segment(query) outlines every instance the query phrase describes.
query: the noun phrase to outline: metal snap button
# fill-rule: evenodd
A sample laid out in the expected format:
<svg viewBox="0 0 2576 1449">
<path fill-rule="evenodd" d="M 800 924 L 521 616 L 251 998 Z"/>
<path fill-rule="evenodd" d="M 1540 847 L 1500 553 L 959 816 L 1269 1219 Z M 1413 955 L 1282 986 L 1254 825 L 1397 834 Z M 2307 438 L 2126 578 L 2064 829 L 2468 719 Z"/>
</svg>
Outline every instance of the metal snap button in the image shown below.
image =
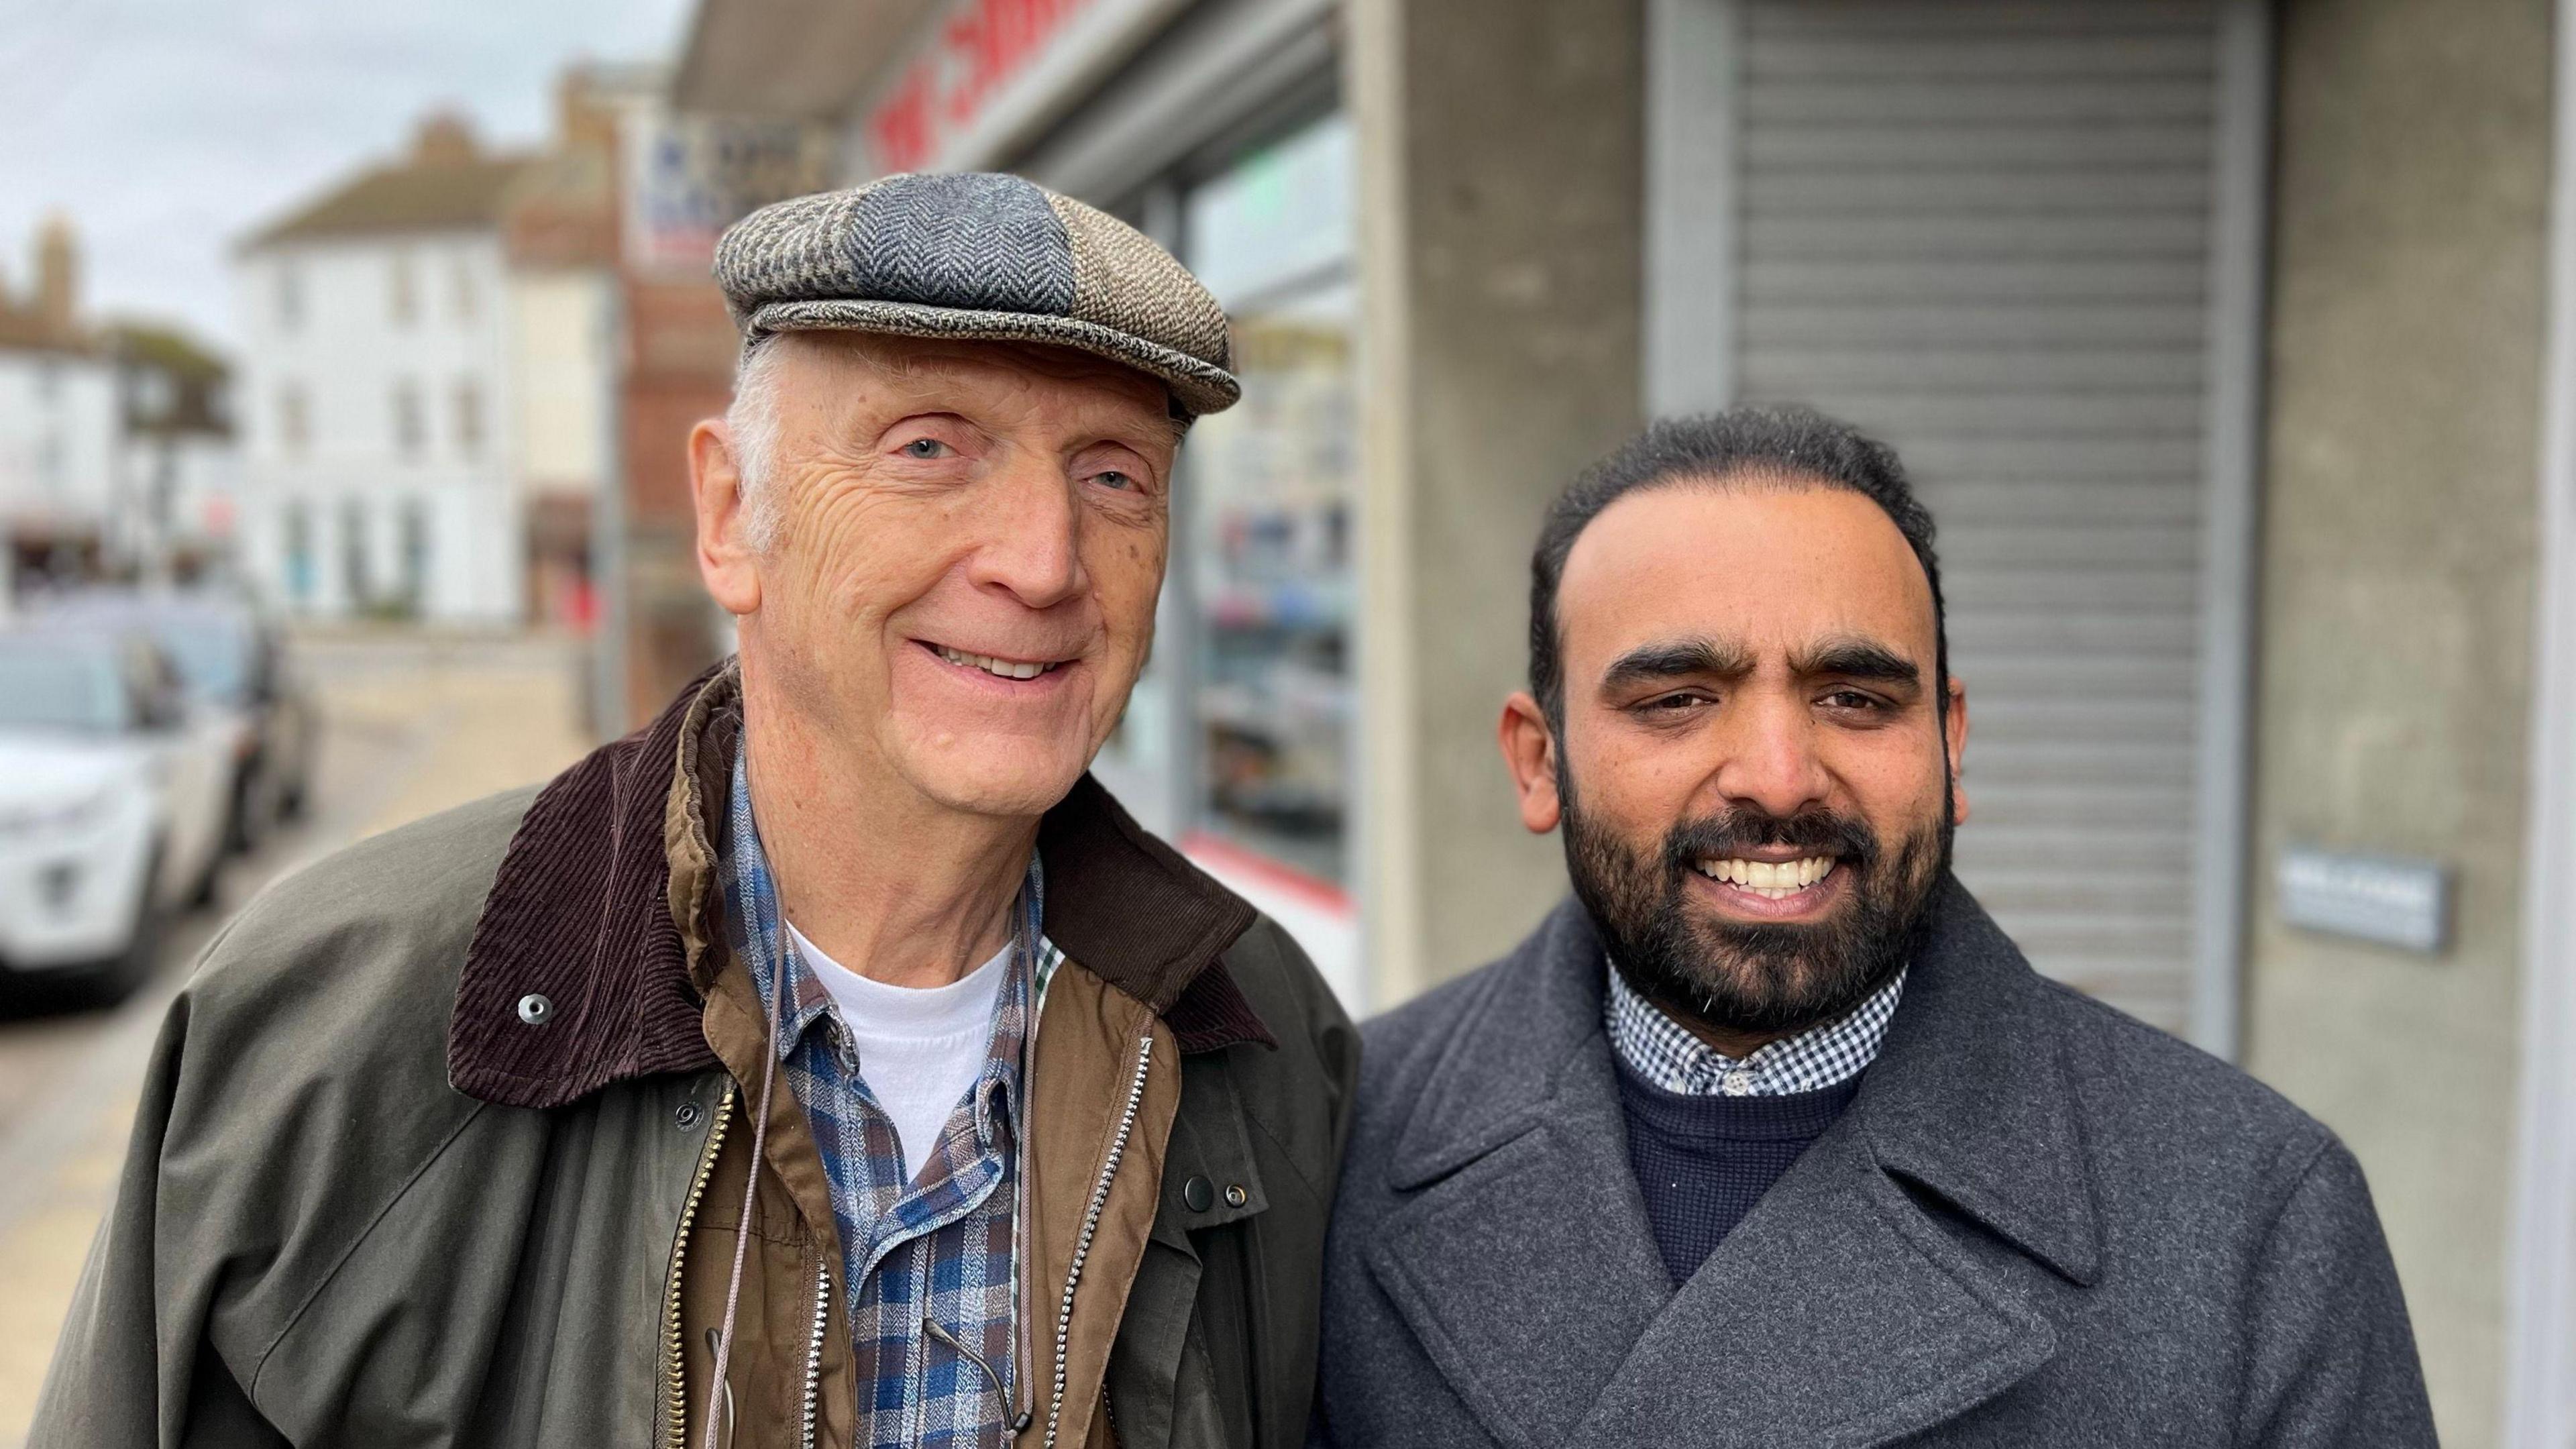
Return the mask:
<svg viewBox="0 0 2576 1449">
<path fill-rule="evenodd" d="M 700 1118 L 700 1107 L 694 1102 L 684 1102 L 677 1107 L 674 1116 L 675 1125 L 682 1130 L 693 1128 Z"/>
<path fill-rule="evenodd" d="M 1227 1187 L 1224 1194 L 1226 1203 L 1231 1207 L 1239 1209 L 1245 1206 L 1248 1200 L 1248 1193 L 1245 1187 L 1239 1184 L 1234 1184 Z"/>
<path fill-rule="evenodd" d="M 1205 1176 L 1191 1176 L 1183 1185 L 1183 1198 L 1188 1209 L 1193 1212 L 1204 1212 L 1212 1207 L 1214 1200 L 1214 1186 Z"/>
<path fill-rule="evenodd" d="M 553 1009 L 550 1000 L 542 994 L 530 993 L 521 997 L 517 1005 L 517 1013 L 522 1022 L 531 1026 L 541 1026 L 549 1020 Z"/>
</svg>

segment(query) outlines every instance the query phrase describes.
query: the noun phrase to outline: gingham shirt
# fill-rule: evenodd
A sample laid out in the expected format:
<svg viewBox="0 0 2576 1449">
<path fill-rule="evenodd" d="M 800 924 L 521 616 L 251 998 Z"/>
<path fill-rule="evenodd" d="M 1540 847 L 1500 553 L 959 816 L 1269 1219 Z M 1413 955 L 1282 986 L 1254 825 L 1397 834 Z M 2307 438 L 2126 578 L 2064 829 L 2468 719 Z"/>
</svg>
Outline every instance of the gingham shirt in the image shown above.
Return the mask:
<svg viewBox="0 0 2576 1449">
<path fill-rule="evenodd" d="M 1012 1277 L 1017 1168 L 1013 1124 L 1022 1043 L 1061 953 L 1034 931 L 1042 882 L 1034 860 L 1020 904 L 1038 946 L 1033 973 L 1014 968 L 1000 995 L 984 1066 L 951 1117 L 917 1180 L 907 1180 L 895 1128 L 868 1089 L 860 1061 L 828 991 L 787 937 L 751 810 L 746 772 L 738 756 L 733 774 L 727 871 L 734 947 L 750 965 L 765 1008 L 782 971 L 788 988 L 777 1041 L 784 1079 L 809 1117 L 829 1181 L 843 1258 L 840 1295 L 849 1316 L 858 1381 L 856 1445 L 877 1449 L 998 1443 L 1005 1436 L 1009 1399 L 984 1372 L 924 1329 L 927 1317 L 981 1357 L 1005 1387 L 1013 1370 Z"/>
<path fill-rule="evenodd" d="M 1612 1047 L 1627 1066 L 1652 1085 L 1670 1092 L 1695 1095 L 1771 1096 L 1810 1092 L 1837 1085 L 1862 1072 L 1874 1059 L 1903 991 L 1905 968 L 1842 1019 L 1769 1043 L 1738 1062 L 1716 1051 L 1630 987 L 1615 966 L 1610 967 L 1605 1008 L 1606 1024 Z"/>
</svg>

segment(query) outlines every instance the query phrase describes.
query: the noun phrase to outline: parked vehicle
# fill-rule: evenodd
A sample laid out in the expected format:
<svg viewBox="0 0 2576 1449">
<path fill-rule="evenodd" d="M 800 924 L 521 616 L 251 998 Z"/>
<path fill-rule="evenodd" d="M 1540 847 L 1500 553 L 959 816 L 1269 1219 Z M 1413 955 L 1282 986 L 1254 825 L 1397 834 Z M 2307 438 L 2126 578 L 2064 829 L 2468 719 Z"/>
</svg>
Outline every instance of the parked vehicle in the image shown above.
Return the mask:
<svg viewBox="0 0 2576 1449">
<path fill-rule="evenodd" d="M 225 728 L 191 709 L 175 669 L 159 648 L 141 637 L 23 631 L 0 635 L 0 976 L 85 976 L 120 989 L 140 981 L 151 966 L 161 924 L 175 908 L 211 899 L 223 857 L 228 764 Z"/>
<path fill-rule="evenodd" d="M 95 591 L 60 598 L 43 605 L 40 617 L 48 626 L 148 635 L 170 654 L 198 709 L 209 713 L 230 735 L 231 758 L 226 836 L 230 850 L 252 849 L 276 824 L 300 814 L 307 795 L 318 716 L 309 692 L 293 669 L 276 627 L 239 599 L 214 593 Z"/>
</svg>

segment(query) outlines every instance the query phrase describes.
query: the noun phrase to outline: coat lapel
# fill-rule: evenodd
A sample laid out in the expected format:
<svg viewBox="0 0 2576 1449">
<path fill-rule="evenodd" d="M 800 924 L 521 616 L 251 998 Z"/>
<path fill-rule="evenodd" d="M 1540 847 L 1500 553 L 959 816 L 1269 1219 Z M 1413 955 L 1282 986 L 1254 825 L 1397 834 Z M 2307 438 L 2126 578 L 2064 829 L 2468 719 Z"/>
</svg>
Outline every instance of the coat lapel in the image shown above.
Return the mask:
<svg viewBox="0 0 2576 1449">
<path fill-rule="evenodd" d="M 2022 1297 L 1967 1255 L 1881 1172 L 1848 1122 L 1821 1139 L 1781 1180 L 1641 1336 L 1572 1443 L 1752 1446 L 1790 1440 L 1819 1449 L 1856 1449 L 1885 1444 L 1951 1418 L 2002 1391 L 2047 1361 L 2056 1347 L 2054 1330 Z"/>
<path fill-rule="evenodd" d="M 1503 969 L 1432 1084 L 1392 1163 L 1395 1187 L 1424 1189 L 1391 1219 L 1367 1252 L 1372 1272 L 1457 1393 L 1498 1441 L 1530 1446 L 1563 1444 L 1672 1293 L 1628 1165 L 1620 1110 L 1601 1023 L 1598 947 L 1581 912 L 1559 911 Z M 1578 964 L 1588 950 L 1596 964 L 1588 973 Z"/>
<path fill-rule="evenodd" d="M 1679 1293 L 1671 1292 L 1635 1187 L 1601 1013 L 1603 956 L 1587 919 L 1568 904 L 1505 965 L 1456 1035 L 1391 1164 L 1397 1190 L 1419 1189 L 1369 1251 L 1372 1270 L 1435 1364 L 1495 1440 L 1514 1445 L 1748 1445 L 1781 1441 L 1867 1449 L 1952 1418 L 2006 1390 L 2051 1358 L 2057 1335 L 2024 1290 L 1966 1249 L 1916 1201 L 1928 1194 L 2078 1285 L 2098 1272 L 2099 1249 L 2084 1150 L 2041 981 L 1961 887 L 1945 883 L 1896 1018 L 1851 1110 L 1781 1180 Z"/>
</svg>

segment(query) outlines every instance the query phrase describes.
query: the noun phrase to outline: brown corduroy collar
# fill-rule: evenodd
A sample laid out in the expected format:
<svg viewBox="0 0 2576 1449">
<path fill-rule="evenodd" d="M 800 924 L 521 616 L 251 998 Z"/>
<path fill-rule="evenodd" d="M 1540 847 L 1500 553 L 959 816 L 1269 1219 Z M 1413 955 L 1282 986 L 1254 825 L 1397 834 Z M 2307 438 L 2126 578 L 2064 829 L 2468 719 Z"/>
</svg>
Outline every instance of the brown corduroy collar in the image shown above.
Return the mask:
<svg viewBox="0 0 2576 1449">
<path fill-rule="evenodd" d="M 449 1082 L 466 1094 L 503 1105 L 551 1109 L 629 1077 L 713 1068 L 683 934 L 671 911 L 665 817 L 687 732 L 701 730 L 693 756 L 730 761 L 739 729 L 729 663 L 694 682 L 645 729 L 593 752 L 544 788 L 517 829 L 483 908 L 459 982 L 448 1040 Z M 1043 929 L 1068 958 L 1161 1013 L 1186 1053 L 1244 1043 L 1277 1044 L 1219 958 L 1256 919 L 1256 912 L 1140 826 L 1088 775 L 1040 823 L 1039 850 L 1047 875 Z"/>
</svg>

